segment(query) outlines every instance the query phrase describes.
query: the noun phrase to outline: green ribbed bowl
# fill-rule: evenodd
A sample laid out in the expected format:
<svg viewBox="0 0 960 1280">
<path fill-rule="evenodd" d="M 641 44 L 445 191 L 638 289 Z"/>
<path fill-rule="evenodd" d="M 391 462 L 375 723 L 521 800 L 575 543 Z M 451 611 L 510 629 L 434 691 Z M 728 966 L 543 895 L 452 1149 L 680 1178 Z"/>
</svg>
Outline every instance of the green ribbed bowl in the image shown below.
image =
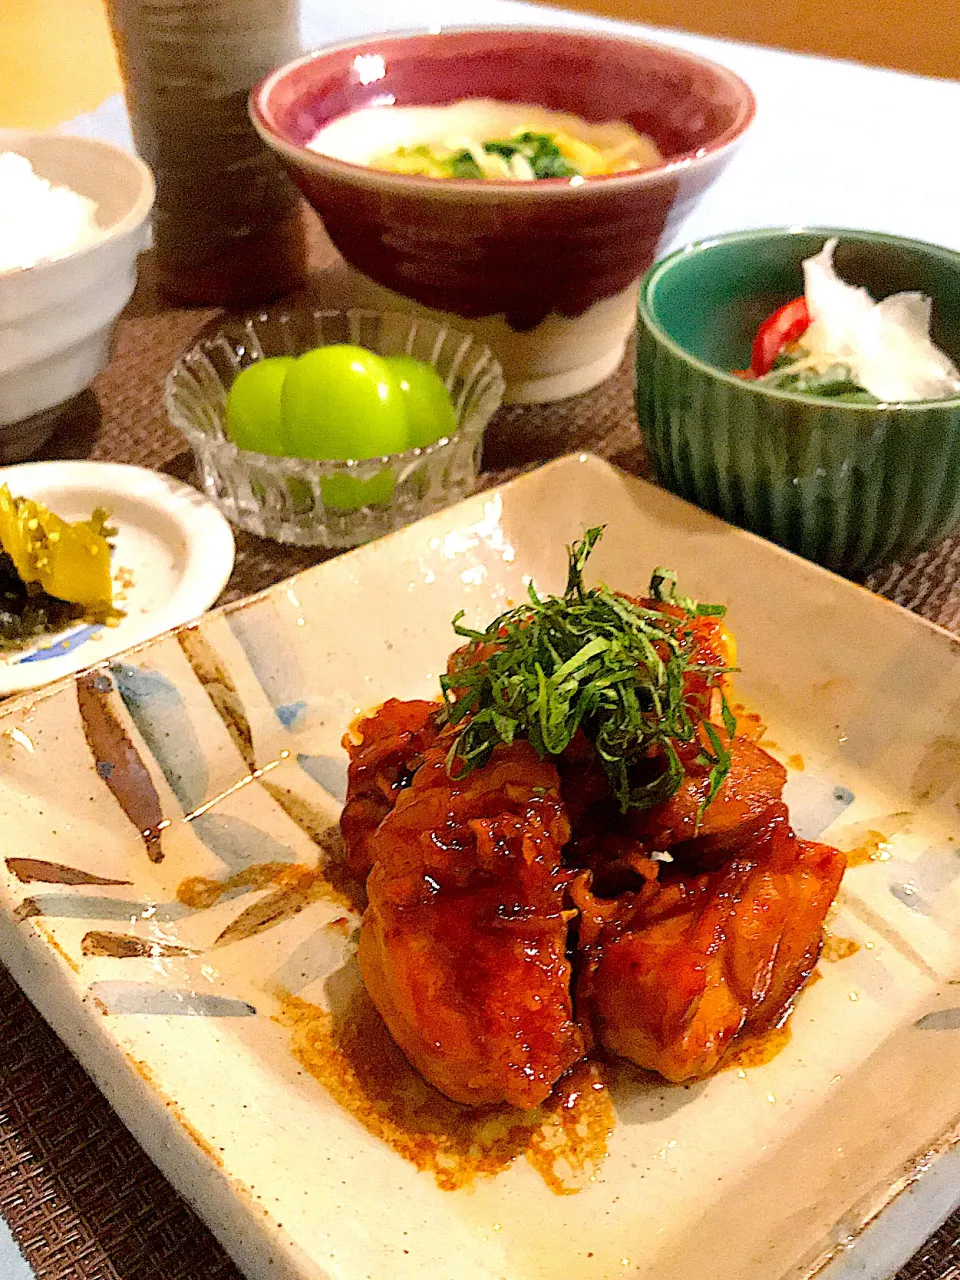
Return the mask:
<svg viewBox="0 0 960 1280">
<path fill-rule="evenodd" d="M 662 485 L 733 523 L 749 529 L 831 569 L 858 576 L 880 563 L 907 557 L 960 524 L 960 399 L 861 406 L 769 389 L 737 379 L 729 370 L 748 366 L 751 341 L 762 318 L 802 290 L 801 260 L 818 252 L 827 237 L 839 237 L 835 263 L 841 278 L 867 287 L 875 298 L 903 290 L 919 290 L 934 299 L 934 340 L 960 365 L 960 253 L 879 233 L 822 228 L 747 230 L 690 245 L 655 264 L 640 283 L 636 399 L 638 419 L 658 478 Z"/>
</svg>

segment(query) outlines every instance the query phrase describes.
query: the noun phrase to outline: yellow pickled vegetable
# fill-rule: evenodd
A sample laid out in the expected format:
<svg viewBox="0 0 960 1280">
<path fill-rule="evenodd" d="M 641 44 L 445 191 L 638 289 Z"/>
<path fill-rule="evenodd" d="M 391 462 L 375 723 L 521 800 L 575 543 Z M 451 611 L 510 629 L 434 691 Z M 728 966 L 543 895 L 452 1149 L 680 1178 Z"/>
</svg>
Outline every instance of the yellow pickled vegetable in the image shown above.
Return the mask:
<svg viewBox="0 0 960 1280">
<path fill-rule="evenodd" d="M 0 546 L 9 556 L 20 578 L 28 586 L 35 584 L 49 595 L 81 606 L 92 613 L 102 614 L 112 612 L 113 591 L 105 512 L 97 509 L 89 521 L 67 522 L 39 503 L 27 498 L 14 498 L 5 484 L 0 487 Z"/>
<path fill-rule="evenodd" d="M 35 570 L 24 523 L 20 515 L 19 500 L 14 499 L 6 485 L 1 485 L 0 490 L 0 547 L 10 558 L 18 575 L 26 583 L 36 580 Z"/>
<path fill-rule="evenodd" d="M 109 546 L 101 532 L 93 527 L 93 522 L 68 523 L 42 507 L 38 509 L 37 518 L 46 540 L 46 547 L 38 564 L 40 584 L 49 595 L 98 611 L 109 610 L 112 604 L 112 583 Z"/>
</svg>

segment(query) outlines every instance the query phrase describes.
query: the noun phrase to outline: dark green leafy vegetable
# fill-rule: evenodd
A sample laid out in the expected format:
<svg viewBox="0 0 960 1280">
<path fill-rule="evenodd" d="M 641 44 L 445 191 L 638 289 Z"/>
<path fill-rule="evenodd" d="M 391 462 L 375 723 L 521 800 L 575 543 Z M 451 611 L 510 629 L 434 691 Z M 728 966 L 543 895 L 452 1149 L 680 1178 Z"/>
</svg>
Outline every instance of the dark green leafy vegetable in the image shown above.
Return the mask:
<svg viewBox="0 0 960 1280">
<path fill-rule="evenodd" d="M 454 630 L 473 646 L 453 672 L 440 677 L 444 703 L 440 719 L 457 733 L 446 764 L 452 776 L 463 776 L 486 763 L 495 746 L 525 736 L 541 756 L 562 754 L 580 728 L 594 745 L 622 810 L 651 807 L 676 792 L 686 772 L 677 747 L 689 743 L 699 748 L 695 762 L 710 775 L 705 807 L 716 795 L 730 768 L 730 753 L 718 729 L 704 720 L 705 702 L 729 668 L 696 664 L 697 675 L 705 680 L 707 693 L 690 688 L 685 678 L 696 661 L 697 651 L 692 621 L 699 616 L 722 616 L 723 606 L 701 605 L 677 592 L 675 573 L 655 569 L 651 583 L 652 607 L 620 596 L 604 585 L 586 588 L 582 572 L 603 528 L 592 528 L 568 550 L 568 577 L 564 595 L 541 597 L 531 583 L 528 602 L 500 615 L 482 632 L 461 625 L 462 611 L 454 620 Z M 736 733 L 736 721 L 721 691 L 722 718 L 728 737 Z"/>
<path fill-rule="evenodd" d="M 473 155 L 469 149 L 463 149 L 450 158 L 446 163 L 452 177 L 463 179 L 481 179 L 483 174 Z"/>
<path fill-rule="evenodd" d="M 484 143 L 484 150 L 491 154 L 497 154 L 508 160 L 517 154 L 523 156 L 529 163 L 536 179 L 579 176 L 581 172 L 565 158 L 552 137 L 548 134 L 526 131 L 509 139 L 493 140 Z"/>
<path fill-rule="evenodd" d="M 877 399 L 856 382 L 848 365 L 836 362 L 821 372 L 813 368 L 794 369 L 802 355 L 785 353 L 778 356 L 770 373 L 761 380 L 778 389 L 819 396 L 823 396 L 854 403 L 878 403 Z"/>
</svg>

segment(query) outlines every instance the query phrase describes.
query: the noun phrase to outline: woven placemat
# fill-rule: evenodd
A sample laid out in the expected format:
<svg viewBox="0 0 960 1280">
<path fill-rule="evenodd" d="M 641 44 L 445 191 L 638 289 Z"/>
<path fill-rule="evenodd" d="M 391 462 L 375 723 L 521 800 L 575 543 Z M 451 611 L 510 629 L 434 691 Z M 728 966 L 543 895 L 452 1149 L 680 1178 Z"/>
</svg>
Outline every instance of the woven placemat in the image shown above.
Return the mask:
<svg viewBox="0 0 960 1280">
<path fill-rule="evenodd" d="M 239 1280 L 239 1273 L 204 1226 L 157 1171 L 117 1119 L 94 1085 L 6 974 L 0 968 L 0 1210 L 39 1280 Z M 216 310 L 168 308 L 153 287 L 149 261 L 144 261 L 139 288 L 117 329 L 112 361 L 43 454 L 49 457 L 87 457 L 135 463 L 193 479 L 192 457 L 164 414 L 162 397 L 163 379 L 179 353 L 217 316 Z M 593 451 L 632 473 L 647 475 L 647 463 L 633 418 L 629 357 L 611 379 L 587 395 L 551 406 L 503 409 L 486 436 L 481 483 L 486 487 L 573 450 Z M 905 565 L 891 565 L 869 578 L 866 585 L 947 628 L 960 632 L 960 539 L 949 539 Z M 288 548 L 239 533 L 236 567 L 221 603 L 252 593 L 324 559 L 327 552 Z M 960 1280 L 960 1212 L 949 1219 L 899 1275 L 898 1280 Z M 311 231 L 315 274 L 306 292 L 319 305 L 350 305 L 350 280 L 314 220 Z"/>
</svg>

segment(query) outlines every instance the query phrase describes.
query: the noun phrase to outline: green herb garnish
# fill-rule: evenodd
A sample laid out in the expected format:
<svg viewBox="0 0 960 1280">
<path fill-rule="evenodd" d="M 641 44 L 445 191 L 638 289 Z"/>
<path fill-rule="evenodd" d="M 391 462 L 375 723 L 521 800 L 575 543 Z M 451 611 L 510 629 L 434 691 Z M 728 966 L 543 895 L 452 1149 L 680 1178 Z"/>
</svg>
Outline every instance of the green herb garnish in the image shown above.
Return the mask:
<svg viewBox="0 0 960 1280">
<path fill-rule="evenodd" d="M 478 660 L 469 652 L 453 672 L 441 677 L 444 724 L 459 731 L 446 759 L 450 776 L 462 777 L 486 763 L 496 745 L 527 737 L 540 756 L 561 754 L 581 727 L 594 745 L 622 811 L 654 806 L 676 793 L 686 773 L 676 746 L 698 742 L 697 765 L 709 770 L 709 788 L 701 810 L 715 798 L 730 768 L 730 753 L 716 727 L 705 720 L 705 694 L 687 689 L 685 677 L 693 667 L 707 682 L 707 698 L 729 668 L 696 664 L 696 638 L 689 621 L 698 616 L 722 616 L 723 606 L 700 604 L 678 593 L 673 572 L 655 569 L 651 582 L 652 608 L 625 598 L 603 585 L 587 589 L 582 571 L 603 530 L 594 527 L 568 550 L 568 581 L 563 595 L 541 597 L 531 583 L 528 602 L 500 615 L 482 632 L 461 625 L 462 611 L 454 620 L 454 631 L 476 646 L 490 646 Z M 730 738 L 737 723 L 721 691 L 723 723 Z M 656 606 L 678 606 L 681 617 Z M 697 730 L 702 722 L 708 746 Z"/>
<path fill-rule="evenodd" d="M 812 368 L 794 369 L 801 356 L 782 353 L 776 359 L 770 372 L 761 380 L 778 389 L 826 397 L 854 403 L 878 403 L 877 399 L 854 380 L 850 367 L 843 363 L 834 363 L 822 371 Z"/>
<path fill-rule="evenodd" d="M 527 131 L 508 139 L 486 141 L 483 145 L 486 152 L 499 155 L 508 160 L 517 154 L 523 156 L 529 163 L 536 179 L 580 176 L 580 171 L 563 156 L 551 135 Z"/>
<path fill-rule="evenodd" d="M 483 179 L 483 174 L 473 155 L 469 149 L 464 148 L 452 156 L 444 163 L 451 177 L 462 179 Z"/>
</svg>

